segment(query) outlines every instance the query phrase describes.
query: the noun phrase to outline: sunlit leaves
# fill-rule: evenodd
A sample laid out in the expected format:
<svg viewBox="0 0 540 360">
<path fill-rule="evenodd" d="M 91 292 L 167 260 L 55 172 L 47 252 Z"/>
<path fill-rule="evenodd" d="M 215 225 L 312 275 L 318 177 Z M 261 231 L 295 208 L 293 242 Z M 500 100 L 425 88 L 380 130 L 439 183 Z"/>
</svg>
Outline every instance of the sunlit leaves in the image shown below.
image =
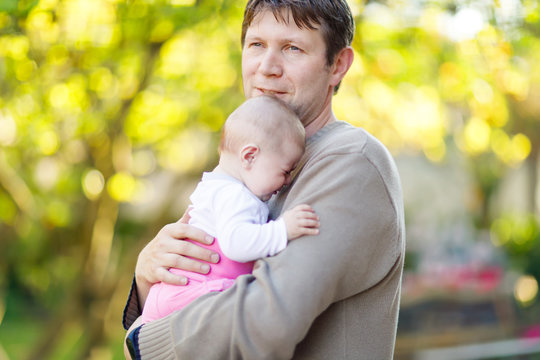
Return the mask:
<svg viewBox="0 0 540 360">
<path fill-rule="evenodd" d="M 50 156 L 48 157 L 43 157 L 37 164 L 34 171 L 34 181 L 37 187 L 45 191 L 50 190 L 57 184 L 62 171 L 64 167 L 62 163 L 55 157 Z"/>
<path fill-rule="evenodd" d="M 529 214 L 515 213 L 505 214 L 494 220 L 490 228 L 491 239 L 495 246 L 504 247 L 511 257 L 510 258 L 513 267 L 518 269 L 525 274 L 519 278 L 514 287 L 514 294 L 517 300 L 524 305 L 528 304 L 538 295 L 538 279 L 540 279 L 540 231 L 538 223 L 534 216 Z"/>
<path fill-rule="evenodd" d="M 24 59 L 27 57 L 30 46 L 29 40 L 26 36 L 18 35 L 10 35 L 2 37 L 1 47 L 2 55 L 15 60 L 19 60 Z"/>
<path fill-rule="evenodd" d="M 405 61 L 402 56 L 397 50 L 391 49 L 383 49 L 376 54 L 375 59 L 377 66 L 380 70 L 385 76 L 395 76 L 402 73 L 406 68 Z"/>
<path fill-rule="evenodd" d="M 161 56 L 161 65 L 157 73 L 165 77 L 178 76 L 184 75 L 191 72 L 196 63 L 196 57 L 192 56 L 186 56 L 186 54 L 196 54 L 196 51 L 202 39 L 192 32 L 185 32 L 180 36 L 174 37 L 163 46 Z"/>
<path fill-rule="evenodd" d="M 205 164 L 208 160 L 210 155 L 215 152 L 210 149 L 209 145 L 211 144 L 208 132 L 204 131 L 200 129 L 194 128 L 179 134 L 175 138 L 170 141 L 161 143 L 159 147 L 158 160 L 159 164 L 163 167 L 181 173 L 186 173 L 193 168 L 199 168 Z"/>
<path fill-rule="evenodd" d="M 110 69 L 106 67 L 98 67 L 93 69 L 89 75 L 89 88 L 96 93 L 99 98 L 110 98 L 117 97 L 119 92 L 119 85 L 118 80 L 115 75 L 111 73 Z"/>
<path fill-rule="evenodd" d="M 46 219 L 52 227 L 63 227 L 67 226 L 71 224 L 73 215 L 71 209 L 71 207 L 69 203 L 59 199 L 50 201 L 46 206 Z"/>
<path fill-rule="evenodd" d="M 104 178 L 101 172 L 95 169 L 89 169 L 83 174 L 82 181 L 82 188 L 86 197 L 91 200 L 96 200 L 101 193 L 104 187 L 105 183 Z"/>
<path fill-rule="evenodd" d="M 76 115 L 84 111 L 89 105 L 89 100 L 87 90 L 87 79 L 80 75 L 76 74 L 69 78 L 66 82 L 59 82 L 51 86 L 48 90 L 47 97 L 46 99 L 53 110 L 54 110 L 60 115 L 68 115 L 66 114 Z"/>
<path fill-rule="evenodd" d="M 16 206 L 13 202 L 10 197 L 9 197 L 4 193 L 0 191 L 0 221 L 9 225 L 13 225 L 17 211 Z"/>
<path fill-rule="evenodd" d="M 512 137 L 512 152 L 511 152 L 514 162 L 519 163 L 526 159 L 530 154 L 532 149 L 531 142 L 527 136 L 523 134 L 519 133 Z"/>
<path fill-rule="evenodd" d="M 517 281 L 514 287 L 514 296 L 517 301 L 522 305 L 526 306 L 532 304 L 538 293 L 538 282 L 535 277 L 528 275 L 521 275 Z"/>
<path fill-rule="evenodd" d="M 170 136 L 171 129 L 180 129 L 186 121 L 188 116 L 189 107 L 178 99 L 167 96 L 154 88 L 146 90 L 138 94 L 133 103 L 133 106 L 125 126 L 126 134 L 138 145 L 155 144 Z"/>
<path fill-rule="evenodd" d="M 157 74 L 165 78 L 189 76 L 185 81 L 192 84 L 195 80 L 194 86 L 198 89 L 216 90 L 225 89 L 231 86 L 237 78 L 237 73 L 233 64 L 230 64 L 229 58 L 230 44 L 222 39 L 219 33 L 213 34 L 207 30 L 205 32 L 199 31 L 188 31 L 180 33 L 167 42 L 162 49 L 160 65 Z M 190 57 L 185 55 L 190 53 Z"/>
<path fill-rule="evenodd" d="M 137 182 L 135 178 L 130 174 L 126 172 L 118 172 L 110 178 L 107 184 L 107 189 L 112 198 L 120 202 L 127 202 L 132 201 L 136 192 Z"/>
<path fill-rule="evenodd" d="M 336 98 L 336 111 L 340 117 L 352 123 L 363 127 L 376 134 L 386 144 L 391 148 L 396 149 L 408 148 L 423 151 L 427 157 L 434 161 L 441 161 L 446 153 L 444 139 L 447 132 L 446 118 L 443 105 L 434 89 L 428 86 L 418 87 L 410 83 L 401 83 L 396 90 L 373 77 L 367 77 L 358 90 L 363 96 L 363 101 L 358 101 L 357 95 L 348 93 L 348 87 L 341 90 L 340 98 Z M 341 109 L 347 110 L 341 113 Z M 360 118 L 357 114 L 363 114 Z"/>
<path fill-rule="evenodd" d="M 535 119 L 540 115 L 531 96 L 539 79 L 537 70 L 540 56 L 537 39 L 518 26 L 524 19 L 518 14 L 538 13 L 538 7 L 525 2 L 519 11 L 513 8 L 496 8 L 492 14 L 470 3 L 454 13 L 434 2 L 420 11 L 414 4 L 390 3 L 369 3 L 362 14 L 357 30 L 357 47 L 362 50 L 355 59 L 360 59 L 367 74 L 355 75 L 354 67 L 344 82 L 351 81 L 358 94 L 349 93 L 350 86 L 345 85 L 341 95 L 347 99 L 336 101 L 338 115 L 371 131 L 393 150 L 414 149 L 421 150 L 432 162 L 444 159 L 448 140 L 454 139 L 460 150 L 473 158 L 482 154 L 492 153 L 502 164 L 517 166 L 529 156 L 535 137 L 534 122 L 527 120 L 525 125 L 515 118 L 517 114 L 525 119 Z M 357 94 L 364 100 L 358 101 L 353 99 Z M 423 93 L 433 94 L 427 97 L 417 96 Z M 504 22 L 504 28 L 493 25 Z M 520 102 L 514 106 L 511 101 Z"/>
<path fill-rule="evenodd" d="M 540 230 L 536 221 L 533 216 L 524 214 L 507 214 L 496 219 L 492 224 L 490 229 L 492 242 L 497 246 L 501 246 L 504 245 L 510 247 L 515 252 L 524 254 L 531 250 L 531 248 L 538 245 L 537 242 L 539 240 Z"/>
<path fill-rule="evenodd" d="M 527 136 L 521 133 L 511 136 L 501 129 L 494 128 L 490 127 L 488 123 L 482 119 L 473 117 L 467 123 L 464 128 L 463 137 L 458 137 L 457 142 L 461 149 L 466 153 L 473 156 L 481 154 L 489 151 L 493 151 L 501 161 L 507 165 L 515 166 L 519 164 L 527 158 L 531 151 L 531 142 Z"/>
<path fill-rule="evenodd" d="M 172 34 L 175 29 L 174 23 L 169 19 L 162 19 L 164 20 L 159 20 L 157 24 L 152 28 L 149 41 L 154 42 L 163 42 L 170 38 Z"/>
<path fill-rule="evenodd" d="M 500 82 L 502 87 L 505 92 L 513 96 L 516 100 L 521 101 L 525 100 L 528 96 L 529 88 L 530 84 L 529 81 L 529 77 L 525 73 L 517 71 L 511 68 L 503 70 L 500 76 Z"/>
<path fill-rule="evenodd" d="M 0 145 L 4 146 L 8 146 L 14 144 L 17 134 L 17 127 L 15 122 L 13 118 L 9 113 L 10 112 L 4 111 L 6 112 L 0 112 Z"/>
<path fill-rule="evenodd" d="M 114 3 L 104 0 L 96 0 L 92 1 L 82 0 L 71 0 L 62 3 L 59 7 L 60 24 L 65 42 L 77 49 L 84 49 L 90 47 L 111 47 L 116 45 L 119 40 L 119 25 L 117 21 L 117 11 Z"/>
<path fill-rule="evenodd" d="M 27 32 L 29 37 L 36 48 L 42 51 L 58 41 L 60 33 L 60 27 L 58 23 L 54 21 L 54 14 L 50 11 L 38 7 L 29 14 L 26 22 Z"/>
<path fill-rule="evenodd" d="M 465 99 L 467 83 L 466 74 L 465 70 L 460 66 L 454 62 L 450 61 L 446 61 L 439 65 L 438 82 L 438 87 L 440 95 L 442 99 L 451 102 L 455 102 L 459 103 Z"/>
<path fill-rule="evenodd" d="M 194 5 L 195 1 L 196 0 L 170 0 L 172 5 L 175 6 L 190 6 Z"/>
<path fill-rule="evenodd" d="M 156 160 L 153 152 L 147 149 L 142 149 L 133 153 L 133 160 L 130 168 L 132 173 L 137 176 L 144 176 L 149 174 L 153 172 L 156 168 Z"/>
<path fill-rule="evenodd" d="M 489 148 L 490 134 L 491 129 L 487 123 L 482 119 L 476 117 L 472 117 L 467 123 L 464 130 L 464 150 L 472 155 L 479 154 L 485 152 Z"/>
</svg>

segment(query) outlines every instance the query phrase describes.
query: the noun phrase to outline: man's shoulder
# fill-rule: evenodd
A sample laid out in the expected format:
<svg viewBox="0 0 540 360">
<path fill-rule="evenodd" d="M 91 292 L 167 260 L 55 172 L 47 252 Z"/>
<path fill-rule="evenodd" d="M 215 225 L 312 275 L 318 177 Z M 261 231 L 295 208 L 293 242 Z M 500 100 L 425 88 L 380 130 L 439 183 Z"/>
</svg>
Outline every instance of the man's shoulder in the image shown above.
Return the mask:
<svg viewBox="0 0 540 360">
<path fill-rule="evenodd" d="M 320 164 L 328 164 L 329 158 L 334 170 L 331 176 L 335 176 L 368 179 L 372 175 L 386 183 L 386 186 L 396 189 L 400 188 L 400 183 L 398 170 L 392 155 L 382 142 L 363 128 L 356 127 L 346 122 L 339 121 L 332 124 L 322 136 L 313 143 L 307 155 L 306 165 L 316 167 Z"/>
<path fill-rule="evenodd" d="M 318 131 L 308 140 L 308 144 L 312 143 L 321 146 L 348 144 L 360 145 L 365 142 L 369 134 L 362 128 L 354 126 L 344 121 L 334 121 Z"/>
<path fill-rule="evenodd" d="M 312 155 L 357 155 L 375 160 L 379 158 L 387 159 L 392 157 L 386 147 L 378 139 L 363 128 L 357 127 L 343 121 L 337 121 L 328 125 L 315 135 L 308 143 L 308 149 L 312 150 Z"/>
</svg>

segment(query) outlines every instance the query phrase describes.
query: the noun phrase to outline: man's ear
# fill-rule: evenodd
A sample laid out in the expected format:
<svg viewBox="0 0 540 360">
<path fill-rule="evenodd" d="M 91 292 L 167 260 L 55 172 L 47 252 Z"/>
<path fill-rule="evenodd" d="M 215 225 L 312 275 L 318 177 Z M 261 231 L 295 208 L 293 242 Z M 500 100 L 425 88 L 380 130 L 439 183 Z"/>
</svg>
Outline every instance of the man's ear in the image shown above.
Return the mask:
<svg viewBox="0 0 540 360">
<path fill-rule="evenodd" d="M 348 71 L 352 64 L 354 57 L 354 52 L 351 46 L 347 46 L 340 51 L 335 57 L 334 65 L 332 65 L 331 80 L 330 85 L 334 87 L 342 80 Z"/>
<path fill-rule="evenodd" d="M 240 152 L 241 162 L 243 168 L 245 168 L 250 169 L 253 164 L 260 151 L 259 147 L 253 144 L 248 144 L 244 146 L 243 146 Z"/>
</svg>

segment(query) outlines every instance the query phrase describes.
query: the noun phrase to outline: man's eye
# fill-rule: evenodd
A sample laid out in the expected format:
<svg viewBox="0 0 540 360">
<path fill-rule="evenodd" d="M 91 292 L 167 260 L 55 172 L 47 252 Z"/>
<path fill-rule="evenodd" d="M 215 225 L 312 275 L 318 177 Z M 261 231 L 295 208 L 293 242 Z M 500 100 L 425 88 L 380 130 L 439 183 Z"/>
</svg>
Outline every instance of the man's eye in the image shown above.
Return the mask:
<svg viewBox="0 0 540 360">
<path fill-rule="evenodd" d="M 299 47 L 292 45 L 289 47 L 290 50 L 295 51 L 301 51 L 301 49 Z"/>
</svg>

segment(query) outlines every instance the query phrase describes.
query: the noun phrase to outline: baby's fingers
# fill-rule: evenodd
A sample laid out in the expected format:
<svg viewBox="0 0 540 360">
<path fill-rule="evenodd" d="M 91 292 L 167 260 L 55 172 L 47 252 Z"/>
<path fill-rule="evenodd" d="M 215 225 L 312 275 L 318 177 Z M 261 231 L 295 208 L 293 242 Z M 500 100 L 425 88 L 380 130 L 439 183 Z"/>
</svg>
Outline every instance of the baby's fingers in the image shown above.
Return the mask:
<svg viewBox="0 0 540 360">
<path fill-rule="evenodd" d="M 319 229 L 317 228 L 304 228 L 303 230 L 303 234 L 306 235 L 318 235 L 319 233 Z"/>
<path fill-rule="evenodd" d="M 310 228 L 318 228 L 320 225 L 319 219 L 317 218 L 303 218 L 299 220 L 299 224 L 301 227 Z"/>
<path fill-rule="evenodd" d="M 313 208 L 310 206 L 306 204 L 301 204 L 294 207 L 293 210 L 298 211 L 300 211 L 304 212 L 304 211 L 313 213 L 315 212 Z"/>
<path fill-rule="evenodd" d="M 298 217 L 302 219 L 310 220 L 314 220 L 318 222 L 320 220 L 318 215 L 313 212 L 306 211 L 302 211 L 298 213 Z"/>
</svg>

